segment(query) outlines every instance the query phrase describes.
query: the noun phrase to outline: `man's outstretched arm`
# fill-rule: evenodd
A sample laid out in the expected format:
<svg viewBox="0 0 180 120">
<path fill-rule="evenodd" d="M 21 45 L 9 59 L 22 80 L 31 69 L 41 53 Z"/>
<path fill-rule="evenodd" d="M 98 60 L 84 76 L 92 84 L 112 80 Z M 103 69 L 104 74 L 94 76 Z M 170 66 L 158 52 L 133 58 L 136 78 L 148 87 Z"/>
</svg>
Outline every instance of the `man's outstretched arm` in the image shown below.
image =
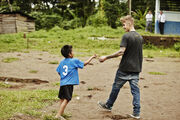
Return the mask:
<svg viewBox="0 0 180 120">
<path fill-rule="evenodd" d="M 99 59 L 100 62 L 104 62 L 105 60 L 118 57 L 123 55 L 126 48 L 124 47 L 120 47 L 120 50 L 110 55 L 105 56 L 101 56 Z"/>
</svg>

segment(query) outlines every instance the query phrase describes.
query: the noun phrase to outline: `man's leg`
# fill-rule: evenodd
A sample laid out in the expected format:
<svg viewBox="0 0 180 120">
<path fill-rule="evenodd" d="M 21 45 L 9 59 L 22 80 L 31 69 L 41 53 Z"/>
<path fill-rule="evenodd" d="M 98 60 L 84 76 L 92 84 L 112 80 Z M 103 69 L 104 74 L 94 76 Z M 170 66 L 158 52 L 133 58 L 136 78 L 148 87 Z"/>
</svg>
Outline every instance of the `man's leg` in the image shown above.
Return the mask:
<svg viewBox="0 0 180 120">
<path fill-rule="evenodd" d="M 109 99 L 108 99 L 106 104 L 110 107 L 112 107 L 114 103 L 117 98 L 119 92 L 122 87 L 122 86 L 128 81 L 119 79 L 118 81 L 116 78 L 113 84 L 112 89 L 110 94 Z"/>
<path fill-rule="evenodd" d="M 111 111 L 113 105 L 117 97 L 121 87 L 128 81 L 120 79 L 121 75 L 121 72 L 118 70 L 117 69 L 116 75 L 112 88 L 109 98 L 106 103 L 98 102 L 98 103 L 100 106 L 101 107 L 109 111 Z"/>
<path fill-rule="evenodd" d="M 150 32 L 152 33 L 152 22 L 149 23 Z"/>
<path fill-rule="evenodd" d="M 112 107 L 117 97 L 119 92 L 122 87 L 127 81 L 120 78 L 123 76 L 121 71 L 119 70 L 117 70 L 116 75 L 112 88 L 109 98 L 110 99 L 108 99 L 106 104 L 110 107 Z"/>
<path fill-rule="evenodd" d="M 139 116 L 140 114 L 140 92 L 138 84 L 139 79 L 133 79 L 129 81 L 130 86 L 131 88 L 131 92 L 133 96 L 133 107 L 134 105 L 133 109 L 133 113 L 135 116 Z"/>
<path fill-rule="evenodd" d="M 162 23 L 161 27 L 162 25 L 162 34 L 164 34 L 164 23 Z"/>
<path fill-rule="evenodd" d="M 146 20 L 146 26 L 145 30 L 147 33 L 148 29 L 148 22 Z"/>
<path fill-rule="evenodd" d="M 162 23 L 160 21 L 159 25 L 160 29 L 160 34 L 163 34 L 162 27 Z"/>
</svg>

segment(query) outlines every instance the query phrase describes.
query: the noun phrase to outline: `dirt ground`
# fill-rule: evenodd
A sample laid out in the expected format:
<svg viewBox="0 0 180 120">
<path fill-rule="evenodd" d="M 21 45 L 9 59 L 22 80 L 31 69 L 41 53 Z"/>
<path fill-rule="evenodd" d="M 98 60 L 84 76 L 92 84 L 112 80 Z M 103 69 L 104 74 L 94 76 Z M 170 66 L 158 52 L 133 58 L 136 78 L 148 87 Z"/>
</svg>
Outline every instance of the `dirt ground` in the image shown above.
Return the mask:
<svg viewBox="0 0 180 120">
<path fill-rule="evenodd" d="M 111 90 L 112 84 L 114 80 L 115 74 L 119 64 L 120 58 L 116 58 L 114 59 L 108 60 L 103 63 L 99 63 L 97 59 L 92 61 L 93 65 L 86 66 L 85 68 L 79 71 L 80 80 L 81 84 L 74 87 L 74 95 L 79 97 L 81 99 L 77 99 L 77 97 L 73 97 L 72 101 L 69 103 L 65 112 L 71 114 L 72 116 L 69 120 L 132 120 L 126 117 L 127 114 L 132 113 L 132 97 L 128 83 L 122 88 L 116 101 L 113 107 L 112 112 L 106 112 L 101 109 L 97 106 L 97 101 L 106 101 L 108 97 Z M 180 120 L 180 58 L 144 58 L 143 69 L 140 75 L 140 79 L 139 83 L 141 95 L 141 120 Z M 49 62 L 55 61 L 59 61 L 63 58 L 56 55 L 52 55 L 46 52 L 31 51 L 30 53 L 0 53 L 0 77 L 11 77 L 25 79 L 30 79 L 34 78 L 42 80 L 49 81 L 49 83 L 39 84 L 26 83 L 18 84 L 16 89 L 59 89 L 58 85 L 56 87 L 51 83 L 55 83 L 59 82 L 59 77 L 56 71 L 57 64 L 49 64 Z M 53 105 L 42 109 L 45 114 L 51 114 L 53 111 L 58 109 L 58 103 L 54 103 Z M 11 63 L 3 63 L 1 60 L 8 57 L 15 57 L 20 59 Z M 150 72 L 157 72 L 166 73 L 166 75 L 153 75 L 148 73 Z M 82 60 L 82 61 L 87 60 L 87 56 L 82 58 L 78 58 Z M 38 73 L 30 73 L 31 70 L 36 70 Z"/>
</svg>

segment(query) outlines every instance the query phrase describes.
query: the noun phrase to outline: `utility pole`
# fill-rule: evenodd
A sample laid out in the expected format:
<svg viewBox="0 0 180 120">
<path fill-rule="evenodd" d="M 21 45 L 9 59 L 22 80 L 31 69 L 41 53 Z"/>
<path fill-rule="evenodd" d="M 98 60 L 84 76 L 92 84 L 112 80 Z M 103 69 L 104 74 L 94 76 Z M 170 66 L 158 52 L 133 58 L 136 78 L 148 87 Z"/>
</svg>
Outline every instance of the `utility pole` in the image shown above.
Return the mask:
<svg viewBox="0 0 180 120">
<path fill-rule="evenodd" d="M 128 0 L 128 5 L 129 11 L 129 15 L 131 15 L 131 0 Z"/>
</svg>

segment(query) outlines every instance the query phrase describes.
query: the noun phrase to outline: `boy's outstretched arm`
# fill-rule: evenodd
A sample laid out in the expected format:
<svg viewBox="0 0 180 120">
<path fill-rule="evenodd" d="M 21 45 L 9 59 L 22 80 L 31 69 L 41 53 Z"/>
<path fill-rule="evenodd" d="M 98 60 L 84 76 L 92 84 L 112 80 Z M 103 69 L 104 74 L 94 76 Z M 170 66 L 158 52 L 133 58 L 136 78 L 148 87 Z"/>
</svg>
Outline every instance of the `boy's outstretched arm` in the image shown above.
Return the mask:
<svg viewBox="0 0 180 120">
<path fill-rule="evenodd" d="M 88 60 L 84 62 L 84 66 L 85 66 L 89 63 L 90 63 L 92 59 L 97 57 L 96 54 L 92 56 L 91 56 Z"/>
</svg>

